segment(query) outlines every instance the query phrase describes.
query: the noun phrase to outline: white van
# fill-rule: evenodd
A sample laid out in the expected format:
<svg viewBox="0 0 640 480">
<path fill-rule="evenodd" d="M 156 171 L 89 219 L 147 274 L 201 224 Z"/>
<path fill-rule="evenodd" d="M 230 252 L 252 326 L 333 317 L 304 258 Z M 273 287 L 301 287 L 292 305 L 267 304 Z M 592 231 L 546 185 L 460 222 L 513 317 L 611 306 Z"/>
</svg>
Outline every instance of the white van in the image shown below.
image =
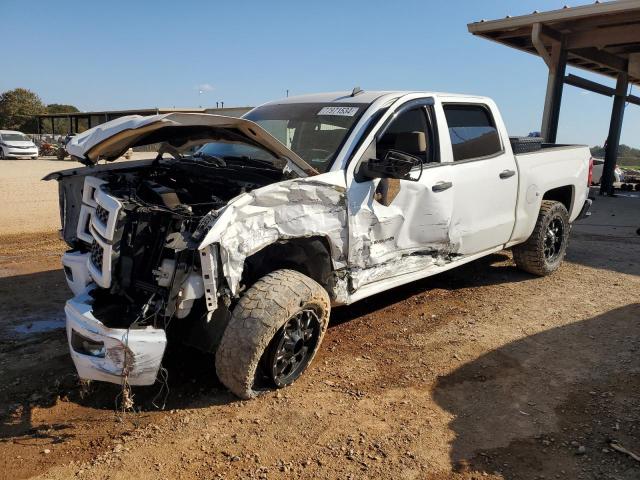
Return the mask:
<svg viewBox="0 0 640 480">
<path fill-rule="evenodd" d="M 3 159 L 29 157 L 33 159 L 38 159 L 38 148 L 32 140 L 22 132 L 7 130 L 0 130 L 0 158 Z"/>
</svg>

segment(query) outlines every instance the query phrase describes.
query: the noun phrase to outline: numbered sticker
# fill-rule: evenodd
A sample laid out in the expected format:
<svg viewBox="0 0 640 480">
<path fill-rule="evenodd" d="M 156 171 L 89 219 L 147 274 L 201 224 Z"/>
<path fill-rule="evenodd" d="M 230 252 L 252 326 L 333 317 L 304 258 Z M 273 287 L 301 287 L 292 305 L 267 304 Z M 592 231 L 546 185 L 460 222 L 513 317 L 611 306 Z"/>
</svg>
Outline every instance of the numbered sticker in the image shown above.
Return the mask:
<svg viewBox="0 0 640 480">
<path fill-rule="evenodd" d="M 335 106 L 330 107 L 323 107 L 318 113 L 318 115 L 335 116 L 346 116 L 351 117 L 355 115 L 359 109 L 359 107 Z"/>
</svg>

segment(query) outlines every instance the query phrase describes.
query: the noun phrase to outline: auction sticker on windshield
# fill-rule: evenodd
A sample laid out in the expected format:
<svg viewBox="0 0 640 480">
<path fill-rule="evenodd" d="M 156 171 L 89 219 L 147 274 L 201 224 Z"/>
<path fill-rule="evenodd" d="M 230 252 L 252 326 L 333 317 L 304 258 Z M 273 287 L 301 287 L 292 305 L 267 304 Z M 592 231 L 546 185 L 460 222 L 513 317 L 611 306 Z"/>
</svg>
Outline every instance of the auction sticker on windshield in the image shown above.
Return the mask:
<svg viewBox="0 0 640 480">
<path fill-rule="evenodd" d="M 318 115 L 339 116 L 347 116 L 351 117 L 355 115 L 359 109 L 359 107 L 343 107 L 333 106 L 331 107 L 323 107 L 318 113 Z"/>
</svg>

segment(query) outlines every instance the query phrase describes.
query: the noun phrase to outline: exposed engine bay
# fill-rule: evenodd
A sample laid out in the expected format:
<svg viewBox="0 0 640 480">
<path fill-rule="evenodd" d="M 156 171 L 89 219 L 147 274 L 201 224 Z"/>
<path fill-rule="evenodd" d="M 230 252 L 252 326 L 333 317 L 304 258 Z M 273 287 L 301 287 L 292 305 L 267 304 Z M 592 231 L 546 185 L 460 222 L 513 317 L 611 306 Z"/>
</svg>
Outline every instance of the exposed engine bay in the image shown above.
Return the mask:
<svg viewBox="0 0 640 480">
<path fill-rule="evenodd" d="M 204 288 L 201 265 L 197 249 L 209 219 L 232 198 L 257 188 L 283 180 L 283 171 L 266 162 L 228 159 L 222 163 L 214 159 L 155 160 L 144 166 L 101 170 L 86 168 L 87 174 L 60 178 L 63 236 L 72 249 L 63 258 L 67 279 L 77 295 L 95 282 L 95 288 L 90 288 L 88 294 L 92 297 L 93 315 L 108 328 L 131 329 L 149 327 L 166 329 L 173 318 L 184 318 L 192 314 L 202 316 L 207 312 L 203 302 Z"/>
</svg>

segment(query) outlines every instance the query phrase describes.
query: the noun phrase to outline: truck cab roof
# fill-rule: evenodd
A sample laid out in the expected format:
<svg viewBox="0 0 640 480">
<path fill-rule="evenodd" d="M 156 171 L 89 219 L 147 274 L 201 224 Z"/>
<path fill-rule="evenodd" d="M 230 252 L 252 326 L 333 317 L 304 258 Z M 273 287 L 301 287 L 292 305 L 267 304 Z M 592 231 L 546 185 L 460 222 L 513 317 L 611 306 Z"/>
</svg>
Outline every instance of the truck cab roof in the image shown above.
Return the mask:
<svg viewBox="0 0 640 480">
<path fill-rule="evenodd" d="M 299 103 L 334 103 L 338 104 L 342 103 L 355 104 L 353 103 L 370 104 L 383 97 L 390 99 L 399 98 L 408 95 L 418 95 L 438 97 L 450 97 L 474 99 L 488 99 L 488 97 L 473 95 L 457 94 L 441 92 L 403 90 L 389 91 L 369 91 L 361 90 L 354 95 L 352 91 L 341 91 L 309 94 L 294 96 L 268 102 L 262 105 L 266 105 L 285 104 L 290 103 L 294 104 Z"/>
</svg>

